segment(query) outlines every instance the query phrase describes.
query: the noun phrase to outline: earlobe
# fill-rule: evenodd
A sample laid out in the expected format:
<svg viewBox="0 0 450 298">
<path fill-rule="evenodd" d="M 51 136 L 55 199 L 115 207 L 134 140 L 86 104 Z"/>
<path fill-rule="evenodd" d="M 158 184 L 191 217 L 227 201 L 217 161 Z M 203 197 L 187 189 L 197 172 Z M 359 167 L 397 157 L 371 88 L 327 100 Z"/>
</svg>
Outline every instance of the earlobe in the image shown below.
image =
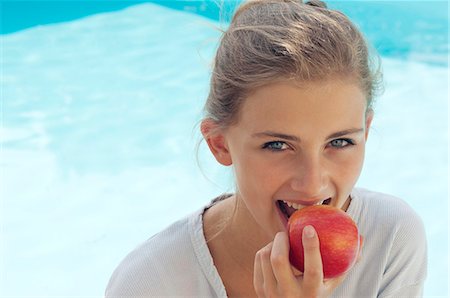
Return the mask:
<svg viewBox="0 0 450 298">
<path fill-rule="evenodd" d="M 374 111 L 371 109 L 370 109 L 366 112 L 365 123 L 365 139 L 367 142 L 369 132 L 374 115 Z"/>
<path fill-rule="evenodd" d="M 227 145 L 225 136 L 223 132 L 215 121 L 211 119 L 204 119 L 201 124 L 201 132 L 203 136 L 207 143 L 210 150 L 216 159 L 219 163 L 225 166 L 231 166 L 232 162 L 231 156 Z"/>
</svg>

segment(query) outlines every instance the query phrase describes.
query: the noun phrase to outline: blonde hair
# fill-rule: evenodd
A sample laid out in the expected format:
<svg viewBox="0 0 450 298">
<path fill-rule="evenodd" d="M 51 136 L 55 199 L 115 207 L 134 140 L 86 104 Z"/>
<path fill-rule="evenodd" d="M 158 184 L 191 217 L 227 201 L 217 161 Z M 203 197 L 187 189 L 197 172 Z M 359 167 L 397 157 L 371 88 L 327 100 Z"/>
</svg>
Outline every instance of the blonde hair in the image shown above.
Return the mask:
<svg viewBox="0 0 450 298">
<path fill-rule="evenodd" d="M 381 82 L 380 60 L 377 54 L 373 54 L 379 64 L 372 67 L 367 43 L 358 29 L 343 13 L 327 8 L 326 4 L 320 1 L 312 1 L 305 3 L 293 0 L 253 0 L 243 4 L 236 11 L 229 27 L 223 34 L 215 56 L 210 85 L 210 91 L 204 108 L 206 117 L 215 120 L 222 129 L 237 122 L 240 108 L 246 95 L 256 88 L 272 82 L 283 80 L 294 80 L 299 83 L 333 78 L 352 79 L 359 85 L 366 95 L 367 109 L 372 109 L 374 96 Z"/>
</svg>

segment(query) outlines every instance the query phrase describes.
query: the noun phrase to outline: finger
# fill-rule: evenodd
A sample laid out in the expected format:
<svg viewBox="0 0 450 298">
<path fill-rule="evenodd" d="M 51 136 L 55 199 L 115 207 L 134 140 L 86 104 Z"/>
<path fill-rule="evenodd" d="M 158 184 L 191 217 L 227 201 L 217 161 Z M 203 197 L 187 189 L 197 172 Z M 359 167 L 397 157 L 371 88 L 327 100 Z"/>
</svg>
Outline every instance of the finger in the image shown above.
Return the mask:
<svg viewBox="0 0 450 298">
<path fill-rule="evenodd" d="M 331 279 L 328 279 L 324 281 L 325 287 L 327 288 L 327 292 L 331 292 L 336 288 L 343 282 L 347 275 L 347 273 L 346 273 L 342 275 Z"/>
<path fill-rule="evenodd" d="M 299 276 L 303 276 L 303 272 L 299 271 L 298 269 L 291 265 L 292 273 L 293 271 L 294 276 L 299 277 Z"/>
<path fill-rule="evenodd" d="M 322 284 L 323 280 L 323 269 L 322 260 L 320 252 L 319 241 L 317 234 L 314 228 L 310 225 L 303 228 L 302 239 L 304 251 L 304 276 L 303 274 L 304 287 L 314 292 L 314 289 L 316 289 Z"/>
<path fill-rule="evenodd" d="M 289 261 L 289 242 L 287 234 L 284 232 L 278 232 L 274 239 L 270 259 L 272 266 L 274 275 L 280 287 L 285 287 L 292 286 L 296 281 L 291 265 Z"/>
<path fill-rule="evenodd" d="M 270 293 L 274 293 L 277 285 L 270 260 L 270 256 L 272 249 L 273 242 L 272 242 L 267 245 L 267 246 L 260 250 L 261 263 L 263 278 L 263 285 L 264 291 L 266 294 Z"/>
<path fill-rule="evenodd" d="M 357 261 L 358 263 L 361 258 L 362 252 L 362 251 L 364 243 L 364 239 L 363 236 L 360 235 L 359 238 L 360 242 L 358 255 L 356 263 Z"/>
<path fill-rule="evenodd" d="M 259 252 L 255 255 L 254 269 L 253 282 L 253 283 L 255 291 L 258 297 L 264 297 L 264 287 L 263 289 L 264 280 L 262 271 L 261 256 Z"/>
</svg>

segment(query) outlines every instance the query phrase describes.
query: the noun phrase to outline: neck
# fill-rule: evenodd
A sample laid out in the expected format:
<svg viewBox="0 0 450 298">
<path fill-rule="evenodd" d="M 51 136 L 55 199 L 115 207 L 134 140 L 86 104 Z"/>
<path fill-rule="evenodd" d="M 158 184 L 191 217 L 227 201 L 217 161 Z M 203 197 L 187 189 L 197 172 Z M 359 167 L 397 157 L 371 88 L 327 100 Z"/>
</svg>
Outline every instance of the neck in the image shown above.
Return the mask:
<svg viewBox="0 0 450 298">
<path fill-rule="evenodd" d="M 204 217 L 204 230 L 207 243 L 217 269 L 227 290 L 228 295 L 231 296 L 252 292 L 253 296 L 253 276 L 254 260 L 256 252 L 272 240 L 266 235 L 261 234 L 261 230 L 253 219 L 245 205 L 235 195 L 218 203 L 205 212 Z"/>
<path fill-rule="evenodd" d="M 233 196 L 235 207 L 234 215 L 224 230 L 223 238 L 228 249 L 238 261 L 245 265 L 253 272 L 255 253 L 272 240 L 267 234 L 265 234 L 257 224 L 244 203 L 235 196 Z"/>
</svg>

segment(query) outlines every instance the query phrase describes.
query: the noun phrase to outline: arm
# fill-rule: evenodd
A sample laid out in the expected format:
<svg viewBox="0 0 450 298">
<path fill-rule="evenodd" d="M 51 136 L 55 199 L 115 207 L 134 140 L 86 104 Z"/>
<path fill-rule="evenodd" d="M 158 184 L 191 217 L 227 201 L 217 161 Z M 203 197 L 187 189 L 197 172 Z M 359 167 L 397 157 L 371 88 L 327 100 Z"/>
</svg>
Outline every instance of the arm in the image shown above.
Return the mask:
<svg viewBox="0 0 450 298">
<path fill-rule="evenodd" d="M 378 297 L 422 297 L 423 293 L 423 287 L 427 272 L 427 244 L 424 226 L 418 215 L 413 212 L 409 212 L 404 215 L 396 228 L 395 236 L 389 254 Z"/>
</svg>

